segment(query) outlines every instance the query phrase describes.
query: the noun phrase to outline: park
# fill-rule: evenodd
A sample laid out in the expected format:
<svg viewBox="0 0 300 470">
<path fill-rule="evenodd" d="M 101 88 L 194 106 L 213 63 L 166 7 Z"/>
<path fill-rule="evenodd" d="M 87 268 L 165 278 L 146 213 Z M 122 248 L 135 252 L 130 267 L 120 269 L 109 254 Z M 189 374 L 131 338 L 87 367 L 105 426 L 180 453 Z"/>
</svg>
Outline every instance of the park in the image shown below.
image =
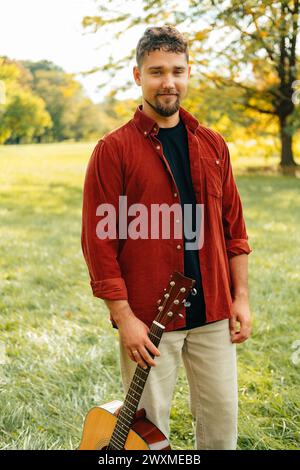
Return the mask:
<svg viewBox="0 0 300 470">
<path fill-rule="evenodd" d="M 142 98 L 131 77 L 134 55 L 128 56 L 141 34 L 135 31 L 122 61 L 112 61 L 108 54 L 99 77 L 99 83 L 114 84 L 98 102 L 86 94 L 85 87 L 74 72 L 64 70 L 61 62 L 46 54 L 38 60 L 27 46 L 26 54 L 16 56 L 3 46 L 0 58 L 0 339 L 0 449 L 5 450 L 75 450 L 80 440 L 84 416 L 91 407 L 108 401 L 111 396 L 121 400 L 125 398 L 119 366 L 118 331 L 111 327 L 108 308 L 102 300 L 92 295 L 88 270 L 83 257 L 81 243 L 82 205 L 84 179 L 89 160 L 98 141 L 113 129 L 123 125 L 132 117 Z M 140 0 L 140 22 L 145 28 L 157 18 L 159 27 L 168 19 L 182 32 L 189 31 L 192 68 L 189 92 L 181 104 L 205 126 L 219 132 L 228 144 L 234 177 L 242 203 L 251 252 L 249 259 L 249 297 L 253 325 L 251 337 L 237 348 L 239 406 L 237 450 L 300 450 L 299 344 L 300 252 L 300 154 L 299 45 L 296 41 L 299 23 L 299 1 L 260 2 L 234 2 L 201 2 L 198 7 L 193 3 L 176 15 L 155 1 L 148 12 L 147 2 Z M 193 450 L 195 425 L 189 407 L 189 390 L 184 368 L 180 365 L 170 416 L 172 450 Z M 107 39 L 118 49 L 122 41 L 116 32 L 116 27 L 125 28 L 119 15 L 114 20 L 101 14 L 80 11 L 83 27 L 94 30 L 94 43 Z M 122 75 L 117 85 L 113 80 L 120 72 L 120 62 L 123 67 L 135 95 L 122 96 Z M 137 21 L 124 2 L 124 15 L 134 28 Z M 112 23 L 110 40 L 103 30 Z M 221 29 L 220 36 L 214 36 L 217 26 Z"/>
</svg>

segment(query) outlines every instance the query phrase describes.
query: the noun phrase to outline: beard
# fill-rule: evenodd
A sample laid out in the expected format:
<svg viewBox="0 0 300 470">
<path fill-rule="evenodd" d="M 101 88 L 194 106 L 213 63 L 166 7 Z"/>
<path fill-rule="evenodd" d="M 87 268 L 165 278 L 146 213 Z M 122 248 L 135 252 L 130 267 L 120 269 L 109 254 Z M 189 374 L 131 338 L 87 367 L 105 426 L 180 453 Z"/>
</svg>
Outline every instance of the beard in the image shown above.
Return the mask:
<svg viewBox="0 0 300 470">
<path fill-rule="evenodd" d="M 154 104 L 150 103 L 146 98 L 145 100 L 150 107 L 159 115 L 164 117 L 168 117 L 173 115 L 179 110 L 180 106 L 180 102 L 179 95 L 178 95 L 174 97 L 168 97 L 166 98 L 161 96 L 157 96 L 155 99 L 155 103 Z"/>
</svg>

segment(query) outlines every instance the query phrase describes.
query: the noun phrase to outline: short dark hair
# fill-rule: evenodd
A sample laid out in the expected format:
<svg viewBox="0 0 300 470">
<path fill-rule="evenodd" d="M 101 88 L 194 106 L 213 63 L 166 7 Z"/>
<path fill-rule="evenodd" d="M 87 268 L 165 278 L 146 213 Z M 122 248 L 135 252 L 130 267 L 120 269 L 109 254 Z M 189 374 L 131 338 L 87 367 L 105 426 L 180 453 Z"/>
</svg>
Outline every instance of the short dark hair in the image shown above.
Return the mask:
<svg viewBox="0 0 300 470">
<path fill-rule="evenodd" d="M 187 63 L 189 60 L 188 41 L 176 28 L 170 25 L 165 25 L 161 27 L 148 27 L 145 31 L 143 35 L 140 39 L 137 45 L 136 52 L 136 61 L 139 68 L 141 68 L 142 63 L 144 56 L 147 51 L 148 55 L 151 51 L 162 49 L 168 52 L 185 53 L 186 55 Z"/>
</svg>

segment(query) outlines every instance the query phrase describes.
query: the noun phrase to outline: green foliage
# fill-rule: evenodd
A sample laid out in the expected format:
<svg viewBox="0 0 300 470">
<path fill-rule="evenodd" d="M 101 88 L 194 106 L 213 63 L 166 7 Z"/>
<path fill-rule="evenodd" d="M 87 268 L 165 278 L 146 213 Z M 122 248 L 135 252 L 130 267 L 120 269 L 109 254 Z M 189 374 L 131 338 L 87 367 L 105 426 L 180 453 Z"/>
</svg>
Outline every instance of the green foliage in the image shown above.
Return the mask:
<svg viewBox="0 0 300 470">
<path fill-rule="evenodd" d="M 299 127 L 299 112 L 292 101 L 293 83 L 299 75 L 299 53 L 296 47 L 300 21 L 298 0 L 283 0 L 276 2 L 268 0 L 229 0 L 217 1 L 211 0 L 181 2 L 156 0 L 150 1 L 144 0 L 138 12 L 130 8 L 130 3 L 122 3 L 122 12 L 116 0 L 111 0 L 111 9 L 105 8 L 106 1 L 98 0 L 102 16 L 86 17 L 83 21 L 83 26 L 101 33 L 109 25 L 114 24 L 118 25 L 113 36 L 116 42 L 129 30 L 144 24 L 145 28 L 150 25 L 172 24 L 188 36 L 193 76 L 197 78 L 199 85 L 197 90 L 200 94 L 204 89 L 208 92 L 204 103 L 205 121 L 211 121 L 221 110 L 228 118 L 225 134 L 230 133 L 232 120 L 239 123 L 243 121 L 246 128 L 251 121 L 252 130 L 259 129 L 262 119 L 266 126 L 275 128 L 282 145 L 281 158 L 281 165 L 294 165 L 292 146 L 289 139 L 281 137 L 288 135 L 293 136 Z M 116 61 L 111 56 L 104 67 L 113 74 L 122 66 L 127 66 L 130 59 L 134 58 L 134 49 L 127 56 Z M 200 105 L 195 92 L 190 101 L 196 107 Z M 216 103 L 217 92 L 222 98 Z M 207 85 L 202 87 L 205 80 Z"/>
<path fill-rule="evenodd" d="M 96 104 L 86 97 L 80 83 L 75 79 L 74 75 L 65 73 L 62 68 L 48 61 L 33 62 L 29 61 L 13 61 L 5 57 L 0 58 L 0 81 L 5 84 L 6 96 L 5 104 L 0 105 L 0 143 L 49 142 L 67 140 L 94 140 L 100 137 L 103 133 L 120 124 L 120 117 L 111 118 L 104 110 L 103 104 Z"/>
<path fill-rule="evenodd" d="M 3 133 L 6 141 L 13 142 L 18 142 L 22 139 L 23 142 L 32 141 L 34 137 L 39 137 L 44 133 L 45 129 L 51 127 L 51 120 L 50 116 L 45 109 L 45 104 L 43 100 L 37 96 L 26 90 L 18 90 L 8 101 L 5 112 L 2 117 Z"/>
<path fill-rule="evenodd" d="M 5 101 L 0 107 L 0 143 L 9 142 L 31 141 L 33 138 L 41 136 L 47 128 L 52 126 L 51 118 L 45 107 L 45 102 L 37 95 L 32 92 L 29 85 L 31 78 L 30 72 L 24 68 L 21 64 L 8 60 L 10 59 L 0 57 L 0 79 L 5 85 Z"/>
<path fill-rule="evenodd" d="M 46 104 L 47 109 L 52 118 L 53 124 L 52 129 L 48 132 L 46 137 L 50 140 L 58 141 L 66 139 L 70 139 L 75 137 L 73 129 L 76 124 L 77 119 L 81 102 L 85 99 L 83 95 L 82 87 L 74 78 L 72 74 L 67 74 L 63 71 L 58 70 L 54 68 L 46 70 L 42 63 L 42 68 L 34 67 L 32 88 L 37 94 L 42 97 Z M 92 105 L 89 100 L 87 101 Z M 89 110 L 87 109 L 87 115 Z"/>
</svg>

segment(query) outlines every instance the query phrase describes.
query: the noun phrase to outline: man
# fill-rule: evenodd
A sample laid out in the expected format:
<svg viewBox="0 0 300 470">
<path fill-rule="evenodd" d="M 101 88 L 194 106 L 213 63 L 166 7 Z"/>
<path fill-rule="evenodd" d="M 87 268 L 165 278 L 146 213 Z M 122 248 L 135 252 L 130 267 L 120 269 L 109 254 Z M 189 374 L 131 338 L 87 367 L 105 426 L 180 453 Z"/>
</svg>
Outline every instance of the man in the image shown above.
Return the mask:
<svg viewBox="0 0 300 470">
<path fill-rule="evenodd" d="M 147 28 L 136 49 L 137 64 L 133 69 L 134 80 L 142 89 L 142 102 L 129 122 L 100 139 L 89 161 L 84 188 L 82 238 L 82 247 L 91 278 L 91 287 L 95 296 L 104 299 L 109 309 L 112 325 L 119 330 L 121 370 L 125 393 L 129 388 L 137 363 L 142 367 L 152 366 L 139 406 L 146 409 L 147 417 L 168 437 L 170 407 L 179 365 L 182 356 L 190 389 L 190 408 L 196 423 L 196 449 L 235 449 L 237 440 L 237 401 L 236 344 L 245 341 L 250 335 L 251 326 L 247 282 L 247 256 L 250 252 L 240 198 L 233 178 L 228 149 L 221 135 L 203 126 L 179 104 L 186 95 L 191 68 L 188 64 L 188 44 L 182 35 L 172 26 Z M 204 235 L 203 244 L 188 246 L 189 236 L 181 233 L 180 238 L 149 235 L 148 219 L 144 217 L 139 236 L 124 236 L 124 217 L 128 215 L 126 228 L 133 229 L 134 204 L 140 204 L 150 212 L 154 205 L 180 206 L 186 223 L 185 206 L 192 208 L 189 219 L 194 228 L 197 212 L 201 206 L 201 229 Z M 191 307 L 183 307 L 181 316 L 177 316 L 167 325 L 158 350 L 148 337 L 149 328 L 157 313 L 157 302 L 168 283 L 170 274 L 178 270 L 196 280 L 197 294 L 188 299 Z M 112 220 L 115 228 L 122 231 L 110 230 L 110 236 L 103 236 L 103 224 L 111 225 Z M 126 197 L 126 202 L 120 202 L 119 196 Z M 175 216 L 174 225 L 182 221 Z"/>
</svg>

